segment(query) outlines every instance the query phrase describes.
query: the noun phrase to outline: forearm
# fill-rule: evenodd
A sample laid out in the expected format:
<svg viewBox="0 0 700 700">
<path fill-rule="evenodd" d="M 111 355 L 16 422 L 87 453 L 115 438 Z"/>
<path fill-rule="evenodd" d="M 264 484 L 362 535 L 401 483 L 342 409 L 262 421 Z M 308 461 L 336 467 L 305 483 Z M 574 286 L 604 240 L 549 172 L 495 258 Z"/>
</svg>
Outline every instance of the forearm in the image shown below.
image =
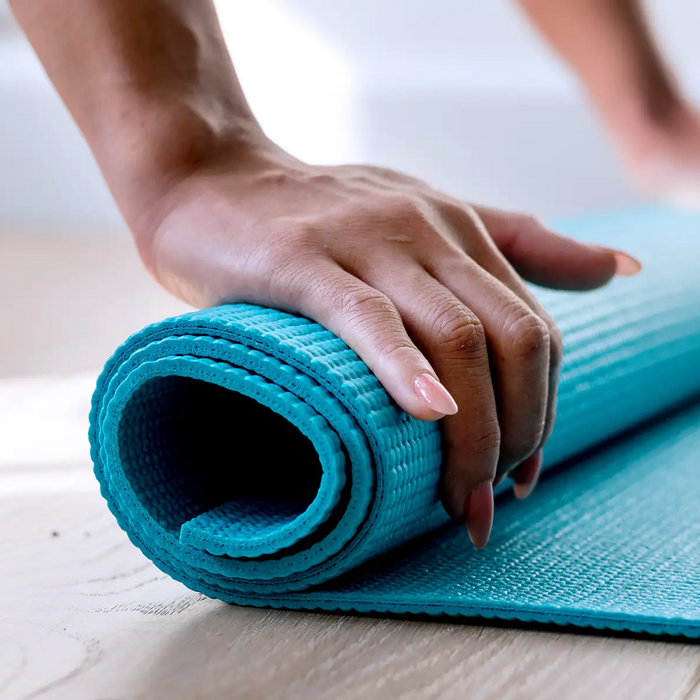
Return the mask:
<svg viewBox="0 0 700 700">
<path fill-rule="evenodd" d="M 87 138 L 137 240 L 144 260 L 164 287 L 196 306 L 236 301 L 283 309 L 318 321 L 354 349 L 402 408 L 423 421 L 445 417 L 443 498 L 449 513 L 466 523 L 475 546 L 485 546 L 493 514 L 493 481 L 511 472 L 521 498 L 533 488 L 541 461 L 541 447 L 552 429 L 561 346 L 558 330 L 509 263 L 538 283 L 580 290 L 602 285 L 614 274 L 636 274 L 640 265 L 624 254 L 565 240 L 529 218 L 491 210 L 477 210 L 406 175 L 368 166 L 316 166 L 300 163 L 267 142 L 247 107 L 225 48 L 211 2 L 197 0 L 11 0 L 16 13 L 52 79 Z"/>
<path fill-rule="evenodd" d="M 86 138 L 129 225 L 138 234 L 140 220 L 178 179 L 219 150 L 240 148 L 264 138 L 251 113 L 241 89 L 223 39 L 211 0 L 62 0 L 11 0 L 12 9 L 54 84 Z"/>
<path fill-rule="evenodd" d="M 643 8 L 637 0 L 520 0 L 520 4 L 544 36 L 555 49 L 573 68 L 588 92 L 601 110 L 612 112 L 605 117 L 618 118 L 623 114 L 634 120 L 640 115 L 654 119 L 662 120 L 675 109 L 678 97 L 674 78 L 666 66 L 655 44 L 652 33 L 648 26 Z"/>
</svg>

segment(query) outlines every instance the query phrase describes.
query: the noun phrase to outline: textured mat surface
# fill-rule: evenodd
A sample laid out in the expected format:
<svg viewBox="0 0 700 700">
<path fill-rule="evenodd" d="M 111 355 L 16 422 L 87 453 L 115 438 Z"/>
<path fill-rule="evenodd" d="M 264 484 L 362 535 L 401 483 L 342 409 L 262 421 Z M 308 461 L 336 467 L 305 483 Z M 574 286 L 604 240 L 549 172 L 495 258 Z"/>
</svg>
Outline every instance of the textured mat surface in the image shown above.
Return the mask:
<svg viewBox="0 0 700 700">
<path fill-rule="evenodd" d="M 413 420 L 395 406 L 374 376 L 344 343 L 313 322 L 277 311 L 244 305 L 225 306 L 162 321 L 131 337 L 107 363 L 94 392 L 90 436 L 96 475 L 111 510 L 134 543 L 163 570 L 194 589 L 233 603 L 295 608 L 502 618 L 700 637 L 700 403 L 693 401 L 700 393 L 700 217 L 649 209 L 577 220 L 559 227 L 574 236 L 628 249 L 644 261 L 644 274 L 587 294 L 535 291 L 564 331 L 565 357 L 555 432 L 546 450 L 547 475 L 526 502 L 512 500 L 506 483 L 500 488 L 492 540 L 484 551 L 474 551 L 463 528 L 451 526 L 436 496 L 441 458 L 438 426 Z"/>
</svg>

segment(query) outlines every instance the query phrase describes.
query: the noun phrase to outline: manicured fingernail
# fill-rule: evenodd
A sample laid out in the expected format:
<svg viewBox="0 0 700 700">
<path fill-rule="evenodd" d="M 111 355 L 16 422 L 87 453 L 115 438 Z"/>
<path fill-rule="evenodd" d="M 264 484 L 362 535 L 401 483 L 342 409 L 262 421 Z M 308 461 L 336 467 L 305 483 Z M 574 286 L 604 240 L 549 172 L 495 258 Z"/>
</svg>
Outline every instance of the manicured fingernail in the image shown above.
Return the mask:
<svg viewBox="0 0 700 700">
<path fill-rule="evenodd" d="M 445 387 L 434 377 L 427 373 L 423 373 L 416 376 L 414 380 L 414 390 L 433 410 L 443 415 L 453 415 L 457 413 L 458 407 L 454 399 Z"/>
<path fill-rule="evenodd" d="M 639 273 L 642 268 L 642 263 L 631 255 L 620 251 L 613 251 L 616 263 L 616 275 L 621 276 L 633 276 Z"/>
<path fill-rule="evenodd" d="M 636 258 L 625 252 L 599 245 L 591 245 L 591 247 L 597 250 L 602 250 L 613 254 L 616 264 L 616 269 L 615 274 L 618 276 L 633 276 L 639 273 L 642 268 L 642 263 Z"/>
<path fill-rule="evenodd" d="M 484 482 L 478 486 L 465 498 L 464 513 L 469 536 L 474 546 L 478 549 L 484 548 L 488 541 L 493 523 L 494 505 L 493 489 L 491 482 Z"/>
<path fill-rule="evenodd" d="M 524 461 L 514 472 L 513 477 L 515 482 L 513 488 L 516 498 L 523 499 L 527 497 L 534 489 L 539 476 L 542 464 L 542 451 L 538 450 Z"/>
</svg>

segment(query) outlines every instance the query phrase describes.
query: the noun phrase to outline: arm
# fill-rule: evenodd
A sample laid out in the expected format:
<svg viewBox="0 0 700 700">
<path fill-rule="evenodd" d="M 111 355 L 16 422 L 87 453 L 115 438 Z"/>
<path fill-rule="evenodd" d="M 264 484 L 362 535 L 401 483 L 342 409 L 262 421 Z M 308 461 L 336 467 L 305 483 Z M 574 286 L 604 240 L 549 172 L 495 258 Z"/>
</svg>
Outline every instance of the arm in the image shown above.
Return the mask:
<svg viewBox="0 0 700 700">
<path fill-rule="evenodd" d="M 87 140 L 113 194 L 148 263 L 152 263 L 150 238 L 153 230 L 143 219 L 143 213 L 156 208 L 168 189 L 223 147 L 238 150 L 241 158 L 269 145 L 253 117 L 235 75 L 211 2 L 131 0 L 70 0 L 58 4 L 47 0 L 17 2 L 10 5 L 58 91 Z"/>
<path fill-rule="evenodd" d="M 521 5 L 547 40 L 574 70 L 599 109 L 610 119 L 638 119 L 644 114 L 663 121 L 679 102 L 677 86 L 656 45 L 640 3 L 635 0 L 520 0 Z"/>
<path fill-rule="evenodd" d="M 640 0 L 518 0 L 547 40 L 575 71 L 609 132 L 632 181 L 645 193 L 697 209 L 700 200 L 700 118 L 684 96 L 657 46 Z"/>
<path fill-rule="evenodd" d="M 466 522 L 475 545 L 485 545 L 493 512 L 492 482 L 513 469 L 522 496 L 533 486 L 539 462 L 539 450 L 552 428 L 561 346 L 558 331 L 506 259 L 537 282 L 582 289 L 603 285 L 615 272 L 634 273 L 639 266 L 625 254 L 573 244 L 527 217 L 471 207 L 406 176 L 378 168 L 355 166 L 323 168 L 299 162 L 268 141 L 249 110 L 224 45 L 212 3 L 199 0 L 13 0 L 14 11 L 90 145 L 151 273 L 170 291 L 197 306 L 242 300 L 299 312 L 322 323 L 354 347 L 403 409 L 422 420 L 445 418 L 446 455 L 443 502 L 452 516 Z"/>
</svg>

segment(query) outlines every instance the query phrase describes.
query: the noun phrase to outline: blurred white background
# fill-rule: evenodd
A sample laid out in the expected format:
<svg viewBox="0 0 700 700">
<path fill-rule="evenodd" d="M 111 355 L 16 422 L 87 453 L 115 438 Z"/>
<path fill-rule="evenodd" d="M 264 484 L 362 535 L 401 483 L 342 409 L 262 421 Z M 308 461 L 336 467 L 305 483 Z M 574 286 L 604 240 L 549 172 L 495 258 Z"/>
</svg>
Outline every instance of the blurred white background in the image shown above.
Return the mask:
<svg viewBox="0 0 700 700">
<path fill-rule="evenodd" d="M 221 0 L 217 5 L 236 65 L 255 112 L 270 135 L 295 155 L 318 163 L 369 162 L 406 170 L 453 194 L 479 202 L 528 211 L 546 218 L 626 205 L 636 200 L 617 168 L 606 139 L 569 74 L 532 31 L 513 3 L 503 0 Z M 29 336 L 0 346 L 0 374 L 76 369 L 99 364 L 124 334 L 146 321 L 183 308 L 160 293 L 140 269 L 132 250 L 126 246 L 123 224 L 87 148 L 5 6 L 0 0 L 0 233 L 6 242 L 0 250 L 0 322 L 16 326 L 39 309 L 54 331 L 53 355 L 47 356 Z M 649 5 L 661 41 L 691 96 L 700 97 L 700 53 L 697 41 L 700 7 L 696 0 L 653 0 Z M 88 338 L 78 358 L 74 349 L 76 336 Z"/>
<path fill-rule="evenodd" d="M 224 0 L 218 3 L 221 19 L 245 88 L 257 114 L 271 136 L 296 155 L 318 162 L 367 161 L 404 169 L 458 195 L 549 216 L 623 204 L 633 199 L 615 166 L 605 140 L 570 76 L 533 32 L 512 2 L 499 0 Z M 87 149 L 5 7 L 0 17 L 0 224 L 61 227 L 119 227 L 120 220 Z M 656 0 L 649 5 L 663 43 L 691 93 L 700 94 L 700 52 L 697 48 L 700 6 L 695 0 Z"/>
</svg>

